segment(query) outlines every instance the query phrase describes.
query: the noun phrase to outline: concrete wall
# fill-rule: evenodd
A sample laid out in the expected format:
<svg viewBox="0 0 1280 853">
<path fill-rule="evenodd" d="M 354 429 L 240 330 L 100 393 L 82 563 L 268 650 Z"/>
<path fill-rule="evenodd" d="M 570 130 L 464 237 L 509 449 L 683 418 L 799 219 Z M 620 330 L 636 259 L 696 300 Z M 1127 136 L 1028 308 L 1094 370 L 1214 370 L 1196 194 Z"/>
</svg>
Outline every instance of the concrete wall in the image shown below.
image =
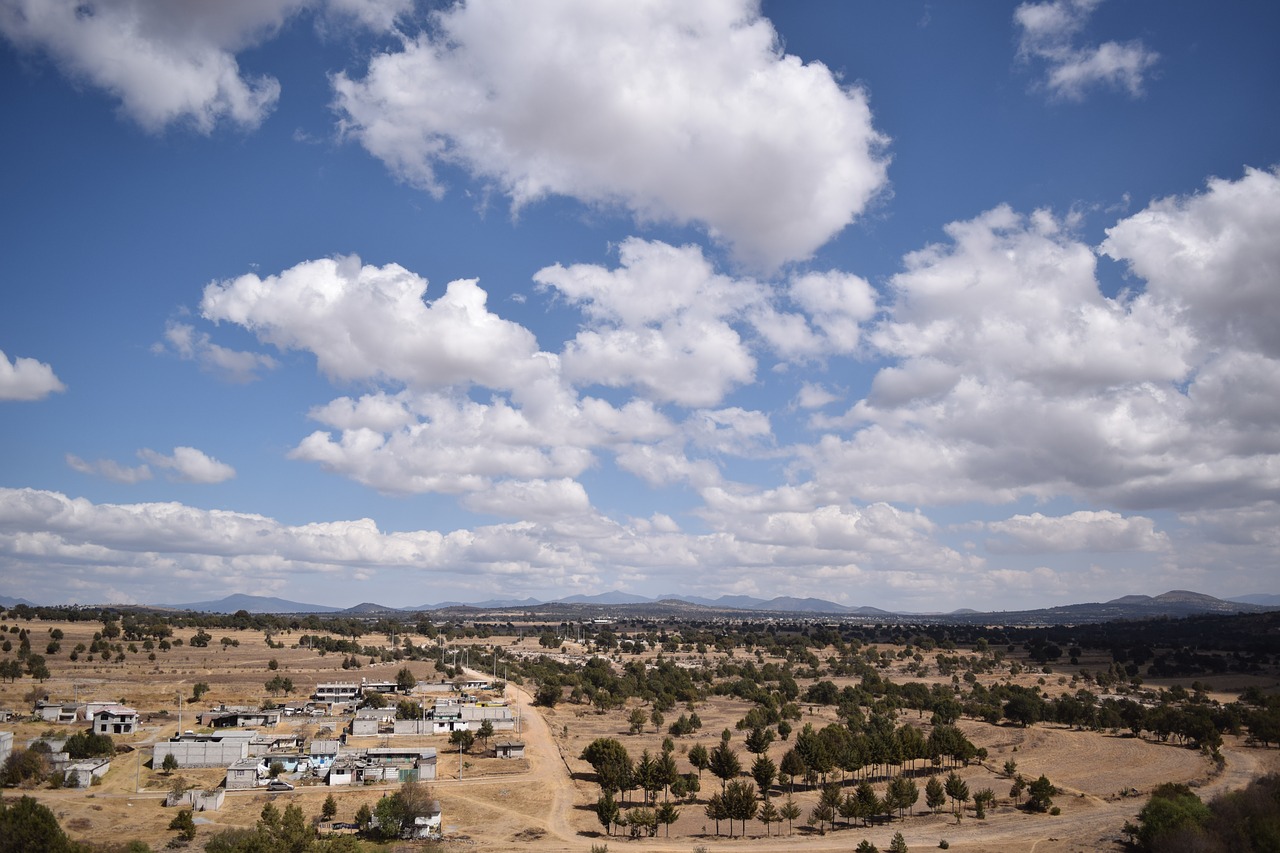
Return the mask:
<svg viewBox="0 0 1280 853">
<path fill-rule="evenodd" d="M 248 757 L 248 742 L 244 738 L 234 740 L 159 742 L 153 748 L 153 769 L 160 769 L 166 755 L 173 754 L 178 762 L 178 766 L 183 768 L 206 767 L 225 767 L 240 759 Z"/>
</svg>

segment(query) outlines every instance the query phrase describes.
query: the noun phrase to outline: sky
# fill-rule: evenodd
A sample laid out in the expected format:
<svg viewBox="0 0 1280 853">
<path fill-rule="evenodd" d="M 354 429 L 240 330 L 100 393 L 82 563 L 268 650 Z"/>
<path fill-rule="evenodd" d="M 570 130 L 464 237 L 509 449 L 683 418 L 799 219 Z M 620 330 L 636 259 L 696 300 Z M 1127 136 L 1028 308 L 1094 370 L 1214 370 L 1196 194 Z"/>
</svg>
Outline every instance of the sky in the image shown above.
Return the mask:
<svg viewBox="0 0 1280 853">
<path fill-rule="evenodd" d="M 242 592 L 342 607 L 368 601 L 394 606 L 583 594 L 807 596 L 901 611 L 1010 610 L 1186 588 L 1219 596 L 1280 592 L 1280 62 L 1280 5 L 1131 0 L 966 3 L 673 0 L 424 3 L 413 0 L 0 0 L 0 469 L 0 594 L 45 603 L 186 603 Z"/>
</svg>

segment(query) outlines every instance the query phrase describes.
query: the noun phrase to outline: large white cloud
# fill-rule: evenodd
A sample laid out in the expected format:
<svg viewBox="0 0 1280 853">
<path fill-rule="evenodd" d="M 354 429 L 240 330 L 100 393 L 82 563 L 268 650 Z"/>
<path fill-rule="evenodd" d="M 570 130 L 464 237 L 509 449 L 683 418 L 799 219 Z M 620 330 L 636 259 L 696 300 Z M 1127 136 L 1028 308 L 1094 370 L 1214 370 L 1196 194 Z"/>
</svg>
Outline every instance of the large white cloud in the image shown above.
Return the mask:
<svg viewBox="0 0 1280 853">
<path fill-rule="evenodd" d="M 1145 287 L 1106 298 L 1097 285 L 1092 250 L 1046 212 L 1024 218 L 1003 207 L 947 228 L 951 241 L 913 253 L 893 281 L 893 302 L 868 339 L 892 362 L 875 377 L 870 394 L 841 417 L 815 418 L 814 423 L 831 431 L 803 453 L 819 482 L 864 500 L 887 499 L 924 503 L 1068 496 L 1126 507 L 1202 508 L 1245 505 L 1274 496 L 1280 485 L 1280 442 L 1270 427 L 1280 414 L 1274 395 L 1280 376 L 1271 324 L 1280 294 L 1265 285 L 1276 268 L 1276 243 L 1266 237 L 1280 203 L 1280 184 L 1273 173 L 1250 171 L 1239 182 L 1217 181 L 1192 198 L 1160 201 L 1112 227 L 1102 249 L 1146 278 Z"/>
<path fill-rule="evenodd" d="M 305 10 L 328 11 L 335 25 L 350 20 L 377 31 L 392 30 L 397 18 L 412 8 L 412 0 L 217 0 L 213 2 L 185 2 L 165 0 L 0 0 L 0 32 L 17 46 L 47 53 L 69 76 L 101 88 L 120 101 L 122 111 L 148 131 L 158 132 L 175 123 L 185 123 L 206 135 L 225 120 L 244 129 L 255 129 L 274 109 L 281 94 L 280 82 L 270 75 L 250 75 L 242 72 L 235 54 L 273 38 L 289 20 Z"/>
<path fill-rule="evenodd" d="M 1040 62 L 1047 68 L 1044 85 L 1052 95 L 1070 100 L 1081 100 L 1090 88 L 1099 85 L 1122 89 L 1134 97 L 1142 95 L 1145 81 L 1159 59 L 1159 54 L 1149 49 L 1139 39 L 1123 43 L 1108 41 L 1098 45 L 1080 46 L 1077 39 L 1094 10 L 1103 0 L 1049 0 L 1049 2 L 1023 3 L 1015 9 L 1014 20 L 1020 31 L 1019 57 Z"/>
<path fill-rule="evenodd" d="M 552 367 L 539 355 L 535 337 L 525 328 L 492 314 L 486 307 L 487 295 L 474 280 L 455 280 L 431 303 L 424 302 L 428 281 L 394 264 L 378 267 L 363 265 L 357 256 L 303 262 L 275 276 L 246 275 L 207 286 L 201 304 L 202 315 L 211 320 L 233 322 L 255 333 L 259 339 L 279 348 L 305 350 L 314 354 L 321 370 L 338 381 L 381 380 L 417 387 L 478 384 L 493 388 L 518 388 L 545 375 Z"/>
<path fill-rule="evenodd" d="M 652 0 L 604 5 L 586 0 L 517 4 L 472 0 L 436 14 L 434 29 L 405 40 L 401 50 L 374 56 L 364 78 L 334 77 L 336 104 L 347 132 L 403 179 L 439 195 L 445 190 L 437 168 L 456 164 L 508 194 L 517 208 L 553 193 L 592 202 L 625 205 L 640 218 L 700 223 L 745 261 L 769 267 L 809 255 L 859 215 L 885 182 L 884 138 L 875 130 L 864 92 L 839 82 L 825 66 L 782 53 L 775 31 L 752 0 Z"/>
<path fill-rule="evenodd" d="M 12 362 L 0 349 L 0 400 L 33 401 L 42 399 L 53 393 L 65 391 L 65 386 L 57 376 L 49 364 L 26 357 L 15 357 Z"/>
</svg>

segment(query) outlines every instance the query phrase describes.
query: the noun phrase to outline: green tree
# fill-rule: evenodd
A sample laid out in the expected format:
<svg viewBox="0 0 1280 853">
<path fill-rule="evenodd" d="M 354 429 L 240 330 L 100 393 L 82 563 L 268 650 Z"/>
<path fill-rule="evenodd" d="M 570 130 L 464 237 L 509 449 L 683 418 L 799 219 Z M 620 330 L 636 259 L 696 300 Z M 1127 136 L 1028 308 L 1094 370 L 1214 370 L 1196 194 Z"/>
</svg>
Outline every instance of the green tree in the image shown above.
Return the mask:
<svg viewBox="0 0 1280 853">
<path fill-rule="evenodd" d="M 620 742 L 613 738 L 597 738 L 583 750 L 579 758 L 589 763 L 595 771 L 602 789 L 609 791 L 621 791 L 629 781 L 632 764 L 626 749 Z"/>
<path fill-rule="evenodd" d="M 451 745 L 458 747 L 464 752 L 470 752 L 475 740 L 475 734 L 467 729 L 459 729 L 450 733 L 449 741 Z"/>
<path fill-rule="evenodd" d="M 773 761 L 766 755 L 758 755 L 751 766 L 751 775 L 765 800 L 767 801 L 770 787 L 777 775 L 777 771 Z"/>
<path fill-rule="evenodd" d="M 705 746 L 699 743 L 694 745 L 689 751 L 688 756 L 691 766 L 698 770 L 699 777 L 710 765 L 710 760 L 708 751 Z"/>
<path fill-rule="evenodd" d="M 1057 789 L 1046 776 L 1042 775 L 1030 784 L 1028 790 L 1029 795 L 1027 809 L 1032 811 L 1045 812 L 1049 810 L 1052 805 L 1052 797 L 1057 793 Z"/>
<path fill-rule="evenodd" d="M 678 820 L 680 812 L 671 801 L 665 801 L 656 807 L 656 817 L 658 822 L 666 827 L 666 836 L 669 838 L 670 826 Z"/>
<path fill-rule="evenodd" d="M 192 702 L 200 702 L 204 696 L 210 691 L 210 684 L 203 682 L 198 682 L 193 686 L 192 693 Z"/>
<path fill-rule="evenodd" d="M 168 825 L 168 829 L 176 831 L 179 838 L 188 841 L 193 840 L 196 835 L 196 827 L 194 823 L 192 810 L 185 809 L 179 811 Z"/>
<path fill-rule="evenodd" d="M 908 847 L 901 832 L 896 832 L 892 839 L 888 849 L 889 853 L 908 853 Z"/>
<path fill-rule="evenodd" d="M 0 853 L 31 853 L 36 850 L 45 853 L 72 853 L 82 848 L 69 840 L 60 826 L 53 811 L 30 796 L 24 796 L 16 800 L 0 800 Z"/>
<path fill-rule="evenodd" d="M 750 782 L 740 779 L 734 779 L 728 783 L 723 793 L 726 816 L 730 821 L 737 820 L 742 823 L 742 834 L 745 835 L 745 823 L 754 817 L 758 809 L 755 786 Z M 729 830 L 732 838 L 732 823 Z"/>
<path fill-rule="evenodd" d="M 729 780 L 736 778 L 741 772 L 741 764 L 734 750 L 723 741 L 710 751 L 710 761 L 709 768 L 713 774 L 722 781 L 722 793 Z"/>
<path fill-rule="evenodd" d="M 363 803 L 358 809 L 354 817 L 354 821 L 359 828 L 364 829 L 372 822 L 372 810 L 367 803 Z"/>
<path fill-rule="evenodd" d="M 1167 842 L 1187 833 L 1196 831 L 1210 822 L 1211 811 L 1190 788 L 1182 784 L 1164 783 L 1154 789 L 1148 802 L 1139 813 L 1136 838 L 1142 850 L 1155 851 L 1167 846 Z M 1128 824 L 1125 831 L 1135 831 Z"/>
<path fill-rule="evenodd" d="M 953 771 L 948 776 L 944 787 L 947 796 L 951 798 L 953 805 L 953 812 L 959 820 L 962 814 L 963 805 L 970 799 L 970 793 L 967 784 Z"/>
<path fill-rule="evenodd" d="M 321 816 L 324 821 L 332 821 L 336 816 L 338 808 L 334 795 L 331 792 L 326 798 L 322 806 Z"/>
<path fill-rule="evenodd" d="M 944 787 L 936 776 L 930 778 L 926 785 L 926 804 L 931 811 L 936 813 L 946 801 L 946 792 Z"/>
<path fill-rule="evenodd" d="M 879 853 L 878 848 L 867 839 L 863 839 L 855 848 L 855 853 Z"/>
<path fill-rule="evenodd" d="M 794 802 L 789 794 L 787 800 L 779 809 L 779 817 L 788 821 L 788 835 L 792 834 L 792 828 L 794 820 L 800 817 L 801 813 L 800 807 Z"/>
<path fill-rule="evenodd" d="M 487 750 L 488 741 L 494 735 L 494 727 L 492 722 L 486 719 L 482 721 L 476 733 L 482 744 L 482 749 Z"/>
<path fill-rule="evenodd" d="M 770 828 L 771 824 L 780 822 L 781 818 L 778 809 L 770 802 L 766 799 L 764 803 L 760 806 L 757 818 L 765 828 L 766 836 L 770 836 Z"/>
<path fill-rule="evenodd" d="M 616 823 L 621 812 L 611 790 L 604 790 L 598 799 L 595 808 L 597 818 L 608 834 L 612 835 L 613 827 Z"/>
<path fill-rule="evenodd" d="M 174 770 L 178 769 L 179 765 L 175 755 L 171 752 L 166 754 L 162 762 L 162 770 L 166 776 L 170 775 Z"/>
<path fill-rule="evenodd" d="M 643 709 L 638 707 L 630 711 L 629 720 L 629 730 L 630 734 L 638 734 L 642 732 L 648 718 Z"/>
<path fill-rule="evenodd" d="M 410 692 L 417 684 L 417 679 L 407 666 L 402 668 L 397 672 L 396 679 L 396 687 L 399 692 L 406 693 Z"/>
</svg>

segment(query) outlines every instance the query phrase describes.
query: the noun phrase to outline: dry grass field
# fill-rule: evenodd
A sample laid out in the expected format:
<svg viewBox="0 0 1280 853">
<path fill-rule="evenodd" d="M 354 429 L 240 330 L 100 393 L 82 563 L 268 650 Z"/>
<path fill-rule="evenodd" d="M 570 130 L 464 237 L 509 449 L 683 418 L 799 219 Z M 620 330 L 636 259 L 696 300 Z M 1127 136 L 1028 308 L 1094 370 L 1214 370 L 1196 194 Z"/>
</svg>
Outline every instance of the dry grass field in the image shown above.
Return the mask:
<svg viewBox="0 0 1280 853">
<path fill-rule="evenodd" d="M 1280 768 L 1280 750 L 1250 749 L 1231 737 L 1224 743 L 1225 768 L 1219 769 L 1201 753 L 1181 747 L 1042 724 L 1024 728 L 961 720 L 960 727 L 975 744 L 990 751 L 987 761 L 959 769 L 971 791 L 992 787 L 999 799 L 985 820 L 926 814 L 923 793 L 926 774 L 915 777 L 922 793 L 913 817 L 870 827 L 839 828 L 821 835 L 799 818 L 792 827 L 747 822 L 745 838 L 730 838 L 723 822 L 718 837 L 701 804 L 681 803 L 679 820 L 655 838 L 636 840 L 605 836 L 592 807 L 599 793 L 590 768 L 578 755 L 595 737 L 616 737 L 637 758 L 644 748 L 658 754 L 665 732 L 628 733 L 627 714 L 636 703 L 601 714 L 590 707 L 563 703 L 552 709 L 535 708 L 527 690 L 510 684 L 507 695 L 519 711 L 528 759 L 506 762 L 476 754 L 459 757 L 444 736 L 420 740 L 440 750 L 439 777 L 433 787 L 443 806 L 447 850 L 587 851 L 594 845 L 651 851 L 802 849 L 815 851 L 850 850 L 864 837 L 885 850 L 894 832 L 901 831 L 912 850 L 935 849 L 942 838 L 959 851 L 1076 851 L 1115 849 L 1124 821 L 1133 817 L 1150 789 L 1163 781 L 1190 782 L 1206 797 Z M 297 635 L 277 634 L 285 649 L 269 649 L 262 631 L 212 629 L 208 648 L 175 647 L 151 662 L 141 648 L 122 662 L 70 662 L 66 653 L 81 641 L 88 644 L 101 623 L 19 623 L 31 631 L 33 651 L 42 652 L 49 629 L 63 630 L 62 653 L 45 657 L 53 676 L 39 686 L 29 678 L 0 685 L 0 705 L 28 714 L 33 687 L 55 699 L 117 700 L 140 710 L 144 720 L 141 733 L 116 739 L 122 748 L 102 783 L 86 790 L 33 789 L 30 793 L 49 804 L 71 836 L 96 841 L 144 840 L 159 849 L 174 835 L 165 828 L 175 812 L 160 803 L 174 780 L 146 765 L 150 745 L 182 728 L 195 728 L 194 712 L 218 704 L 258 704 L 269 698 L 264 683 L 276 673 L 294 680 L 294 699 L 307 696 L 318 681 L 395 678 L 400 662 L 342 670 L 343 656 L 296 647 Z M 325 796 L 334 792 L 339 804 L 338 820 L 350 819 L 359 807 L 394 789 L 305 786 L 289 793 L 229 792 L 222 810 L 197 815 L 198 835 L 192 850 L 219 828 L 253 825 L 267 799 L 300 805 L 307 817 L 318 815 Z M 696 706 L 704 726 L 698 734 L 675 739 L 679 771 L 692 771 L 686 753 L 697 742 L 711 748 L 727 727 L 745 770 L 751 759 L 734 725 L 750 706 L 741 700 L 717 697 Z M 1044 773 L 1060 788 L 1060 815 L 1030 815 L 1013 807 L 1001 767 L 1011 757 L 1028 779 Z M 1014 680 L 1042 686 L 1053 695 L 1076 689 L 1065 669 L 1051 673 L 1025 672 Z M 286 720 L 276 730 L 312 736 L 343 724 L 337 718 Z M 24 721 L 7 724 L 18 746 L 51 729 L 69 735 L 74 727 Z M 802 721 L 818 728 L 836 720 L 832 707 L 802 705 Z M 224 774 L 219 770 L 178 771 L 188 784 L 203 788 L 218 785 Z M 807 817 L 818 793 L 797 787 L 793 796 Z M 407 664 L 420 681 L 440 678 L 428 661 Z M 949 678 L 909 676 L 895 665 L 884 671 L 885 678 L 951 682 Z M 210 691 L 197 706 L 188 701 L 196 682 L 208 683 Z M 720 785 L 708 771 L 702 778 L 702 798 Z M 778 741 L 768 751 L 777 764 L 791 744 Z M 533 638 L 514 645 L 531 653 L 541 651 Z M 908 711 L 900 721 L 929 722 Z M 352 740 L 351 745 L 378 745 L 378 739 Z M 365 644 L 385 644 L 385 638 L 364 637 Z M 512 638 L 495 638 L 504 647 L 513 648 Z M 239 642 L 224 647 L 222 636 Z M 683 708 L 667 713 L 669 723 Z"/>
</svg>

